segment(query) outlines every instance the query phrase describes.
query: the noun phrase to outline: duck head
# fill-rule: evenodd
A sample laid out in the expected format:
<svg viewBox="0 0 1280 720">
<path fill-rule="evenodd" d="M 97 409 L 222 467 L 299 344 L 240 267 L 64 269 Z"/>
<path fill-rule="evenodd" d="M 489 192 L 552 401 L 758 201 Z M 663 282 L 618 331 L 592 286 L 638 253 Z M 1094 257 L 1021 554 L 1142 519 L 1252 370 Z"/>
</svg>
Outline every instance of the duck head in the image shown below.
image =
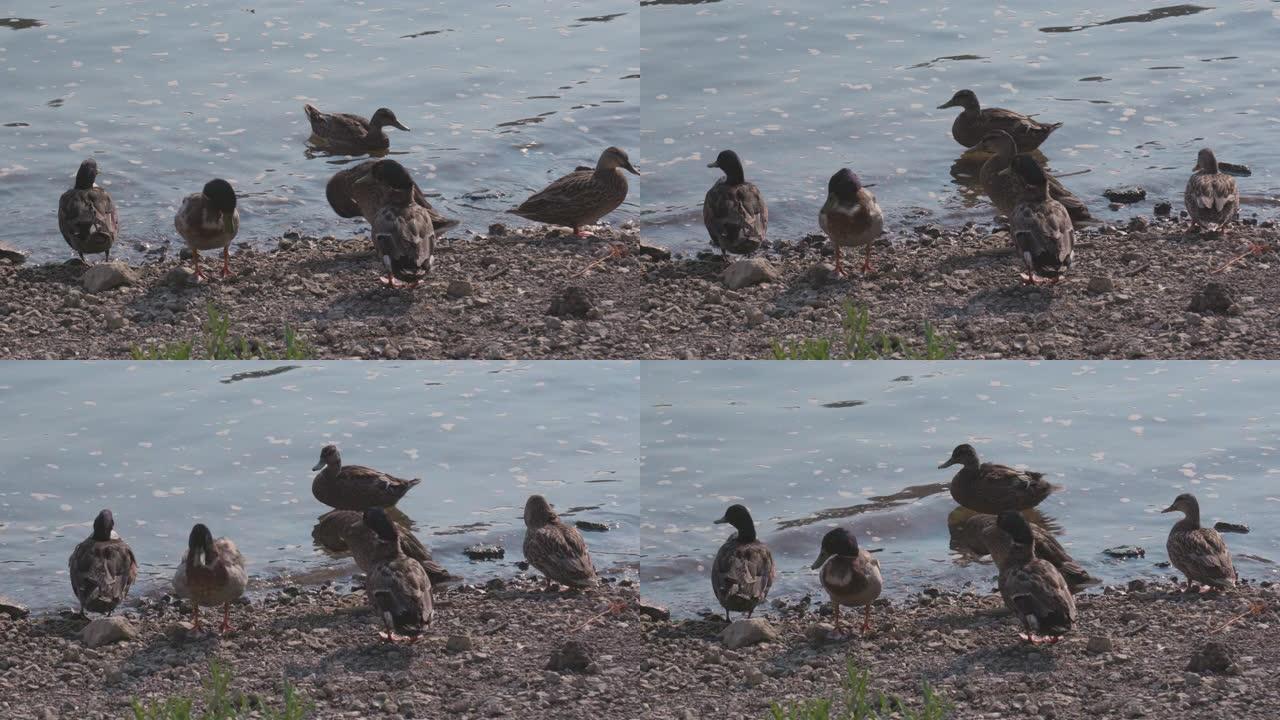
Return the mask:
<svg viewBox="0 0 1280 720">
<path fill-rule="evenodd" d="M 962 444 L 955 447 L 949 459 L 937 467 L 943 469 L 956 464 L 960 464 L 967 468 L 977 467 L 980 463 L 975 449 L 970 444 Z"/>
<path fill-rule="evenodd" d="M 87 190 L 92 188 L 96 179 L 98 172 L 98 166 L 94 158 L 86 158 L 80 165 L 76 176 L 75 185 L 75 189 L 80 190 Z"/>
<path fill-rule="evenodd" d="M 848 168 L 842 168 L 829 178 L 828 189 L 829 195 L 835 196 L 842 205 L 856 204 L 858 200 L 858 194 L 863 186 L 858 176 Z"/>
<path fill-rule="evenodd" d="M 1030 525 L 1022 515 L 1015 511 L 1004 511 L 997 516 L 997 526 L 1011 537 L 1017 544 L 1030 545 L 1034 542 Z"/>
<path fill-rule="evenodd" d="M 961 107 L 968 111 L 978 111 L 980 108 L 978 100 L 975 93 L 971 90 L 967 89 L 963 89 L 956 92 L 949 101 L 938 107 L 938 109 L 945 109 L 953 107 Z"/>
<path fill-rule="evenodd" d="M 383 183 L 396 190 L 411 190 L 413 186 L 413 180 L 405 167 L 396 160 L 384 159 L 378 161 L 374 164 L 370 173 L 366 177 L 371 177 L 376 180 Z"/>
<path fill-rule="evenodd" d="M 322 448 L 319 462 L 313 467 L 313 471 L 318 471 L 326 467 L 340 467 L 341 463 L 341 459 L 339 451 L 335 445 L 329 444 Z"/>
<path fill-rule="evenodd" d="M 744 171 L 743 166 L 737 154 L 731 150 L 724 150 L 719 153 L 715 161 L 708 164 L 708 168 L 718 168 L 725 172 L 728 184 L 742 184 L 745 180 Z"/>
<path fill-rule="evenodd" d="M 215 557 L 213 536 L 208 527 L 201 523 L 194 525 L 189 536 L 188 549 L 188 565 L 203 567 L 213 564 Z"/>
<path fill-rule="evenodd" d="M 752 516 L 746 507 L 740 504 L 734 504 L 727 509 L 721 518 L 714 520 L 715 524 L 730 524 L 737 532 L 737 540 L 744 542 L 749 542 L 756 539 L 756 532 Z"/>
<path fill-rule="evenodd" d="M 534 494 L 529 497 L 524 508 L 523 518 L 527 528 L 536 529 L 558 520 L 558 517 L 548 502 L 543 496 Z"/>
<path fill-rule="evenodd" d="M 237 206 L 237 198 L 234 190 L 228 181 L 219 178 L 211 180 L 203 187 L 202 194 L 207 198 L 209 208 L 224 213 L 229 213 L 235 210 Z"/>
<path fill-rule="evenodd" d="M 811 569 L 818 569 L 832 557 L 855 557 L 860 553 L 856 538 L 848 529 L 840 527 L 830 530 L 823 537 L 820 546 L 820 552 L 817 558 L 811 566 Z"/>
<path fill-rule="evenodd" d="M 1165 513 L 1179 511 L 1183 512 L 1186 517 L 1199 521 L 1200 512 L 1198 501 L 1195 496 L 1189 493 L 1184 493 L 1177 496 L 1170 506 L 1160 512 Z"/>
<path fill-rule="evenodd" d="M 112 512 L 108 509 L 103 509 L 96 517 L 93 524 L 93 536 L 95 541 L 100 542 L 105 542 L 112 539 L 114 528 L 114 520 Z"/>
<path fill-rule="evenodd" d="M 398 536 L 398 529 L 382 508 L 368 508 L 363 513 L 363 523 L 370 529 L 384 542 L 394 542 Z"/>
<path fill-rule="evenodd" d="M 399 122 L 394 112 L 385 107 L 376 109 L 369 123 L 373 126 L 378 127 L 392 126 L 404 131 L 409 131 L 410 129 Z"/>
<path fill-rule="evenodd" d="M 1201 171 L 1212 174 L 1217 174 L 1219 170 L 1218 162 L 1214 153 L 1210 148 L 1203 148 L 1198 153 L 1198 159 L 1193 171 Z"/>
<path fill-rule="evenodd" d="M 611 146 L 604 150 L 598 160 L 596 170 L 606 170 L 620 168 L 628 171 L 636 175 L 640 174 L 632 165 L 626 152 L 615 146 Z"/>
<path fill-rule="evenodd" d="M 1012 156 L 1016 155 L 1016 143 L 1012 136 L 1002 130 L 991 130 L 984 135 L 974 149 L 983 152 L 988 152 L 997 155 L 1007 155 Z"/>
<path fill-rule="evenodd" d="M 1044 170 L 1037 161 L 1030 156 L 1025 154 L 1015 156 L 1012 163 L 1012 170 L 1028 185 L 1038 188 L 1047 186 L 1048 180 Z"/>
</svg>

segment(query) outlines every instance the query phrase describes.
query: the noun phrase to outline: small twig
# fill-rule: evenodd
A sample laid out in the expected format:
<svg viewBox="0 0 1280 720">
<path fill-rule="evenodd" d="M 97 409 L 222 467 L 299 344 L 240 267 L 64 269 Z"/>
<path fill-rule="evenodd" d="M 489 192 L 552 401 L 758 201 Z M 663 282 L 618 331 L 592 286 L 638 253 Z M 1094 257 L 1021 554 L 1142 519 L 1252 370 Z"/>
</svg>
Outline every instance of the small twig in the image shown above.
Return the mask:
<svg viewBox="0 0 1280 720">
<path fill-rule="evenodd" d="M 1234 623 L 1246 617 L 1253 615 L 1259 615 L 1266 611 L 1268 607 L 1265 602 L 1259 601 L 1255 601 L 1250 604 L 1249 609 L 1244 612 L 1229 619 L 1216 628 L 1209 631 L 1209 634 L 1216 634 L 1221 632 Z"/>
<path fill-rule="evenodd" d="M 622 613 L 627 607 L 626 601 L 616 600 L 611 602 L 608 608 L 602 612 L 591 617 L 578 626 L 570 630 L 570 633 L 575 633 L 585 628 L 593 622 L 608 615 Z"/>
<path fill-rule="evenodd" d="M 619 243 L 610 244 L 609 252 L 586 266 L 580 271 L 572 277 L 581 277 L 594 268 L 613 258 L 622 257 L 626 254 L 625 246 Z"/>
<path fill-rule="evenodd" d="M 1210 274 L 1216 274 L 1222 272 L 1232 265 L 1252 255 L 1261 255 L 1272 249 L 1265 243 L 1251 243 L 1249 249 L 1243 253 L 1233 258 L 1218 268 L 1210 272 Z"/>
<path fill-rule="evenodd" d="M 491 281 L 499 278 L 504 276 L 510 272 L 510 266 L 506 266 L 484 277 L 484 281 Z"/>
</svg>

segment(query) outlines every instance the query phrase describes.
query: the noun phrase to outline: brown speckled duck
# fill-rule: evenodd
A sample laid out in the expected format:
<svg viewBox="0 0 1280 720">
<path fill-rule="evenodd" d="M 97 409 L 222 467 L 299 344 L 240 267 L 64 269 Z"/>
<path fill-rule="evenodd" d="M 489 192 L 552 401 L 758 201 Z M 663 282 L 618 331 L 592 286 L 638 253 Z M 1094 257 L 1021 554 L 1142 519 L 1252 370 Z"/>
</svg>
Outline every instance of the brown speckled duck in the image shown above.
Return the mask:
<svg viewBox="0 0 1280 720">
<path fill-rule="evenodd" d="M 1050 562 L 1036 557 L 1034 536 L 1025 518 L 1016 511 L 1005 511 L 999 515 L 996 526 L 1009 537 L 1009 551 L 1000 570 L 998 585 L 1006 606 L 1022 624 L 1025 633 L 1022 637 L 1033 644 L 1045 641 L 1056 642 L 1071 629 L 1076 620 L 1075 602 L 1064 578 Z"/>
<path fill-rule="evenodd" d="M 421 565 L 403 551 L 399 529 L 381 508 L 372 508 L 363 513 L 363 523 L 374 534 L 365 588 L 367 600 L 383 621 L 385 629 L 384 639 L 394 644 L 397 632 L 408 637 L 415 642 L 433 622 L 434 612 L 431 581 Z"/>
<path fill-rule="evenodd" d="M 247 585 L 247 576 L 244 559 L 233 542 L 225 537 L 214 540 L 208 527 L 203 524 L 196 524 L 190 533 L 188 547 L 174 576 L 173 583 L 176 595 L 190 600 L 194 628 L 200 630 L 199 606 L 215 607 L 221 605 L 225 611 L 220 631 L 226 633 L 232 630 L 229 618 L 229 605 L 243 595 Z"/>
<path fill-rule="evenodd" d="M 1024 189 L 1024 183 L 1012 170 L 1013 159 L 1018 155 L 1015 141 L 1007 132 L 994 130 L 985 135 L 975 149 L 993 154 L 982 166 L 979 176 L 981 186 L 999 212 L 1011 217 L 1016 204 Z M 1051 197 L 1061 203 L 1067 210 L 1073 222 L 1077 224 L 1093 219 L 1087 206 L 1054 177 L 1046 172 Z"/>
<path fill-rule="evenodd" d="M 119 227 L 118 213 L 110 194 L 104 189 L 94 184 L 99 170 L 95 159 L 87 158 L 81 163 L 76 176 L 74 187 L 63 193 L 59 200 L 58 213 L 58 225 L 64 239 L 83 262 L 85 254 L 103 253 L 106 261 L 110 261 L 110 251 L 118 235 Z"/>
<path fill-rule="evenodd" d="M 1052 492 L 1052 485 L 1038 472 L 1018 470 L 1007 466 L 991 463 L 980 463 L 976 450 L 970 444 L 961 444 L 955 448 L 949 459 L 937 467 L 943 469 L 959 463 L 962 467 L 951 480 L 950 493 L 955 501 L 965 507 L 980 513 L 997 514 L 1006 510 L 1021 510 L 1036 506 Z"/>
<path fill-rule="evenodd" d="M 379 209 L 385 205 L 392 189 L 380 182 L 359 182 L 372 176 L 373 168 L 380 160 L 365 160 L 354 166 L 335 173 L 326 185 L 326 196 L 332 208 L 340 217 L 347 218 L 362 217 L 371 224 Z M 432 206 L 415 182 L 413 188 L 413 201 L 424 208 L 429 213 L 433 227 L 437 232 L 457 225 L 459 221 L 442 215 Z"/>
<path fill-rule="evenodd" d="M 556 180 L 508 212 L 530 220 L 547 224 L 571 227 L 576 235 L 583 236 L 582 228 L 594 223 L 620 206 L 627 196 L 628 186 L 623 170 L 639 175 L 624 151 L 616 147 L 609 147 L 603 151 L 594 169 L 577 170 Z"/>
<path fill-rule="evenodd" d="M 998 528 L 996 516 L 988 514 L 972 514 L 960 523 L 959 527 L 953 529 L 953 541 L 963 549 L 979 557 L 989 554 L 997 567 L 1003 565 L 1010 551 L 1010 541 L 1007 534 Z M 1029 526 L 1035 539 L 1034 550 L 1035 557 L 1049 561 L 1063 576 L 1074 594 L 1101 582 L 1075 561 L 1049 530 L 1029 520 Z"/>
<path fill-rule="evenodd" d="M 362 512 L 349 510 L 331 510 L 320 517 L 312 532 L 313 538 L 328 551 L 336 553 L 350 553 L 357 566 L 367 574 L 374 562 L 377 537 L 373 530 L 365 523 Z M 392 518 L 399 526 L 399 535 L 402 549 L 407 556 L 419 562 L 434 585 L 461 579 L 435 561 L 429 548 L 403 524 Z"/>
<path fill-rule="evenodd" d="M 835 528 L 826 533 L 821 542 L 820 553 L 811 568 L 820 569 L 820 581 L 832 601 L 834 629 L 840 631 L 840 610 L 841 605 L 864 608 L 864 620 L 861 631 L 865 634 L 871 628 L 871 607 L 882 591 L 882 578 L 878 560 L 866 550 L 860 549 L 855 536 L 845 528 Z"/>
<path fill-rule="evenodd" d="M 953 121 L 952 132 L 953 138 L 964 147 L 971 148 L 978 144 L 986 133 L 992 130 L 1001 130 L 1011 135 L 1017 143 L 1018 152 L 1028 152 L 1039 147 L 1062 123 L 1044 124 L 1024 114 L 1001 108 L 981 108 L 975 93 L 967 88 L 954 93 L 952 99 L 937 108 L 963 107 L 963 112 Z"/>
<path fill-rule="evenodd" d="M 379 209 L 371 222 L 371 234 L 375 250 L 388 274 L 381 281 L 393 288 L 402 282 L 414 288 L 431 272 L 434 262 L 435 231 L 428 211 L 414 200 L 414 184 L 406 169 L 399 162 L 384 159 L 377 161 L 369 175 L 358 181 L 357 185 L 379 184 L 387 188 L 384 205 Z"/>
<path fill-rule="evenodd" d="M 737 154 L 731 150 L 724 150 L 707 167 L 721 169 L 725 174 L 707 191 L 703 206 L 703 219 L 713 247 L 718 248 L 726 258 L 728 253 L 749 254 L 757 250 L 765 239 L 768 221 L 768 211 L 766 203 L 757 186 L 745 179 L 743 166 Z"/>
<path fill-rule="evenodd" d="M 420 483 L 420 479 L 402 479 L 374 469 L 357 465 L 343 465 L 338 447 L 327 444 L 321 451 L 319 462 L 312 468 L 319 473 L 313 479 L 312 491 L 315 498 L 323 504 L 342 510 L 362 510 L 372 507 L 392 507 L 411 489 Z"/>
<path fill-rule="evenodd" d="M 1067 209 L 1050 195 L 1047 177 L 1040 165 L 1028 155 L 1018 155 L 1013 162 L 1013 170 L 1021 179 L 1025 186 L 1010 219 L 1012 239 L 1027 271 L 1023 278 L 1025 284 L 1037 284 L 1042 276 L 1054 282 L 1061 279 L 1074 262 L 1074 226 Z"/>
<path fill-rule="evenodd" d="M 523 542 L 523 553 L 527 562 L 545 576 L 549 588 L 555 583 L 575 589 L 589 588 L 598 585 L 599 580 L 584 539 L 578 529 L 563 522 L 542 495 L 532 495 L 527 500 L 523 514 L 526 530 Z"/>
<path fill-rule="evenodd" d="M 834 248 L 836 274 L 847 275 L 842 263 L 841 248 L 866 248 L 862 268 L 863 273 L 871 272 L 871 252 L 873 243 L 883 231 L 883 215 L 874 195 L 861 184 L 859 177 L 846 167 L 835 173 L 829 180 L 827 198 L 819 213 L 819 225 L 832 241 Z"/>
<path fill-rule="evenodd" d="M 1192 494 L 1185 493 L 1178 496 L 1170 506 L 1162 511 L 1166 513 L 1180 511 L 1185 516 L 1175 524 L 1169 534 L 1166 545 L 1170 563 L 1187 577 L 1187 591 L 1191 590 L 1194 585 L 1202 586 L 1200 591 L 1229 589 L 1236 585 L 1238 577 L 1233 565 L 1230 552 L 1221 534 L 1215 529 L 1202 527 L 1200 523 L 1200 511 L 1198 501 Z"/>
<path fill-rule="evenodd" d="M 126 597 L 138 574 L 138 565 L 130 547 L 115 530 L 113 514 L 109 509 L 104 509 L 95 518 L 92 535 L 78 544 L 70 555 L 68 564 L 70 581 L 80 607 L 80 613 L 83 617 L 87 611 L 110 614 Z"/>
<path fill-rule="evenodd" d="M 389 139 L 383 131 L 383 127 L 394 127 L 404 131 L 410 131 L 396 117 L 394 112 L 387 108 L 378 108 L 370 119 L 348 113 L 325 113 L 306 103 L 304 110 L 311 126 L 312 132 L 309 142 L 314 146 L 335 152 L 350 154 L 385 151 L 389 148 Z"/>
<path fill-rule="evenodd" d="M 771 552 L 766 544 L 758 539 L 753 520 L 747 508 L 739 503 L 729 507 L 715 523 L 731 525 L 735 530 L 718 550 L 711 567 L 711 579 L 715 596 L 725 611 L 727 621 L 732 622 L 730 611 L 745 612 L 750 617 L 755 607 L 765 601 L 776 577 L 776 570 Z"/>
<path fill-rule="evenodd" d="M 204 278 L 200 265 L 200 251 L 222 250 L 223 263 L 221 273 L 223 277 L 229 276 L 229 247 L 238 232 L 240 221 L 236 195 L 231 185 L 224 179 L 215 179 L 207 182 L 201 192 L 189 195 L 183 200 L 175 217 L 175 229 L 186 242 L 192 253 L 196 280 Z"/>
<path fill-rule="evenodd" d="M 1221 230 L 1230 222 L 1234 220 L 1239 210 L 1239 199 L 1236 181 L 1233 177 L 1221 171 L 1215 155 L 1212 150 L 1206 148 L 1199 150 L 1197 163 L 1185 189 L 1184 196 L 1185 206 L 1195 226 L 1209 226 L 1213 230 Z"/>
</svg>

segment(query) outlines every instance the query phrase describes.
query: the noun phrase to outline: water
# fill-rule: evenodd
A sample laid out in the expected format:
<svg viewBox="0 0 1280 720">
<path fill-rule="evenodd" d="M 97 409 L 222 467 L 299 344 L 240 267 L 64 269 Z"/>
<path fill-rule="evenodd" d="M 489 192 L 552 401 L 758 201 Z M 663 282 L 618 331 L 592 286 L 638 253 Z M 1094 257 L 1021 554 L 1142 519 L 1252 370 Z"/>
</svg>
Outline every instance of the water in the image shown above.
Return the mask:
<svg viewBox="0 0 1280 720">
<path fill-rule="evenodd" d="M 761 537 L 770 545 L 781 574 L 772 595 L 823 593 L 810 566 L 825 531 L 836 524 L 851 526 L 864 548 L 878 549 L 888 595 L 898 597 L 931 586 L 993 588 L 995 572 L 989 561 L 967 562 L 949 549 L 948 515 L 957 507 L 945 488 L 956 468 L 937 470 L 956 444 L 971 442 L 985 460 L 1038 469 L 1063 488 L 1038 506 L 1075 558 L 1107 583 L 1172 574 L 1153 563 L 1165 560 L 1165 538 L 1176 516 L 1157 514 L 1183 491 L 1198 495 L 1205 523 L 1225 520 L 1249 524 L 1252 533 L 1226 535 L 1242 577 L 1278 580 L 1280 504 L 1280 363 L 1017 363 L 989 361 L 936 363 L 647 363 L 644 369 L 643 460 L 641 514 L 642 586 L 644 594 L 687 615 L 716 605 L 709 584 L 710 560 L 732 529 L 712 524 L 732 502 L 751 508 Z M 1137 544 L 1148 551 L 1145 560 L 1108 560 L 1102 549 Z"/>
<path fill-rule="evenodd" d="M 137 592 L 165 590 L 196 520 L 235 540 L 248 559 L 251 573 L 263 579 L 330 566 L 352 567 L 349 560 L 333 561 L 313 546 L 310 529 L 326 509 L 310 496 L 311 470 L 324 443 L 338 443 L 345 461 L 424 480 L 398 504 L 443 565 L 473 582 L 514 572 L 523 536 L 522 509 L 528 494 L 541 493 L 571 518 L 607 523 L 611 531 L 585 534 L 598 568 L 618 568 L 634 577 L 636 534 L 638 368 L 627 363 L 413 363 L 409 364 L 311 363 L 277 374 L 226 382 L 237 374 L 280 367 L 270 363 L 35 363 L 7 363 L 0 389 L 0 447 L 5 448 L 0 476 L 0 564 L 5 580 L 0 592 L 41 608 L 72 603 L 65 565 L 73 546 L 89 534 L 93 518 L 102 507 L 112 507 L 119 532 L 130 542 L 142 567 Z M 507 549 L 506 561 L 469 564 L 460 549 L 476 542 L 499 543 Z"/>
<path fill-rule="evenodd" d="M 325 201 L 324 184 L 349 158 L 309 157 L 304 148 L 310 129 L 301 106 L 310 101 L 322 110 L 371 115 L 378 106 L 389 106 L 412 132 L 388 130 L 394 154 L 447 213 L 464 220 L 464 228 L 483 232 L 499 213 L 578 164 L 592 164 L 608 144 L 634 149 L 638 130 L 639 32 L 634 6 L 626 0 L 592 0 L 572 3 L 379 0 L 373 3 L 268 0 L 248 6 L 147 0 L 88 9 L 81 3 L 0 5 L 0 66 L 5 76 L 5 107 L 0 112 L 0 237 L 44 260 L 62 260 L 69 254 L 55 224 L 58 196 L 71 186 L 80 160 L 93 154 L 121 213 L 123 254 L 132 257 L 176 239 L 172 218 L 180 199 L 217 175 L 229 179 L 241 195 L 241 239 L 255 244 L 290 229 L 343 235 L 361 227 L 334 215 Z M 620 223 L 636 214 L 632 201 L 608 219 Z"/>
<path fill-rule="evenodd" d="M 770 205 L 770 235 L 791 240 L 817 230 L 817 217 L 830 175 L 846 164 L 871 183 L 893 227 L 930 222 L 991 221 L 991 207 L 969 191 L 974 180 L 952 175 L 962 149 L 949 135 L 957 110 L 935 110 L 960 88 L 973 88 L 984 105 L 1006 107 L 1066 124 L 1041 148 L 1057 174 L 1087 173 L 1063 180 L 1104 219 L 1117 218 L 1100 195 L 1108 186 L 1142 184 L 1149 199 L 1136 210 L 1150 215 L 1153 201 L 1167 198 L 1181 210 L 1183 189 L 1201 146 L 1214 146 L 1221 160 L 1249 164 L 1254 176 L 1240 180 L 1244 215 L 1274 213 L 1274 204 L 1259 197 L 1277 194 L 1277 148 L 1267 141 L 1280 121 L 1279 71 L 1272 60 L 1275 35 L 1280 28 L 1280 3 L 1255 0 L 1207 7 L 1184 5 L 1153 12 L 1151 2 L 1077 0 L 1019 7 L 981 3 L 864 2 L 839 4 L 817 0 L 694 3 L 646 0 L 640 14 L 646 54 L 642 92 L 642 162 L 647 170 L 644 217 L 647 238 L 686 251 L 708 247 L 699 205 L 719 172 L 705 167 L 722 148 L 737 149 Z"/>
</svg>

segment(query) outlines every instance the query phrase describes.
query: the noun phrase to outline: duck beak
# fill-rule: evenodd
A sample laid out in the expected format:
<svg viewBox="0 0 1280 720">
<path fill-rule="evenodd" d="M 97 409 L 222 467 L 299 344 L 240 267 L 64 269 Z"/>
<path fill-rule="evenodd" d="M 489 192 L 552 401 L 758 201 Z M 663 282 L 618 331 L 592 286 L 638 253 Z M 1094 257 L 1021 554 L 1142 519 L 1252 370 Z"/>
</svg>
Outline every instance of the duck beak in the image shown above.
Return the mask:
<svg viewBox="0 0 1280 720">
<path fill-rule="evenodd" d="M 628 160 L 622 167 L 632 173 L 638 176 L 641 174 L 633 167 Z"/>
<path fill-rule="evenodd" d="M 938 469 L 944 469 L 960 462 L 954 456 L 939 466 L 938 465 Z"/>
<path fill-rule="evenodd" d="M 958 105 L 954 98 L 943 105 L 939 105 L 937 109 L 947 109 Z"/>
<path fill-rule="evenodd" d="M 713 161 L 706 166 L 709 168 L 719 168 L 718 162 Z"/>
<path fill-rule="evenodd" d="M 403 131 L 410 131 L 410 129 L 402 124 L 397 120 L 390 123 L 395 127 Z"/>
<path fill-rule="evenodd" d="M 324 467 L 326 463 L 322 460 L 321 460 L 313 467 L 312 471 L 319 471 Z"/>
<path fill-rule="evenodd" d="M 1168 507 L 1161 511 L 1162 514 L 1172 512 L 1179 510 L 1178 509 L 1175 504 Z"/>
<path fill-rule="evenodd" d="M 825 551 L 822 551 L 814 562 L 810 568 L 815 570 L 820 568 L 831 556 L 831 554 Z"/>
<path fill-rule="evenodd" d="M 722 517 L 714 521 L 714 524 L 725 524 L 729 523 L 729 521 L 726 517 L 722 516 Z"/>
</svg>

